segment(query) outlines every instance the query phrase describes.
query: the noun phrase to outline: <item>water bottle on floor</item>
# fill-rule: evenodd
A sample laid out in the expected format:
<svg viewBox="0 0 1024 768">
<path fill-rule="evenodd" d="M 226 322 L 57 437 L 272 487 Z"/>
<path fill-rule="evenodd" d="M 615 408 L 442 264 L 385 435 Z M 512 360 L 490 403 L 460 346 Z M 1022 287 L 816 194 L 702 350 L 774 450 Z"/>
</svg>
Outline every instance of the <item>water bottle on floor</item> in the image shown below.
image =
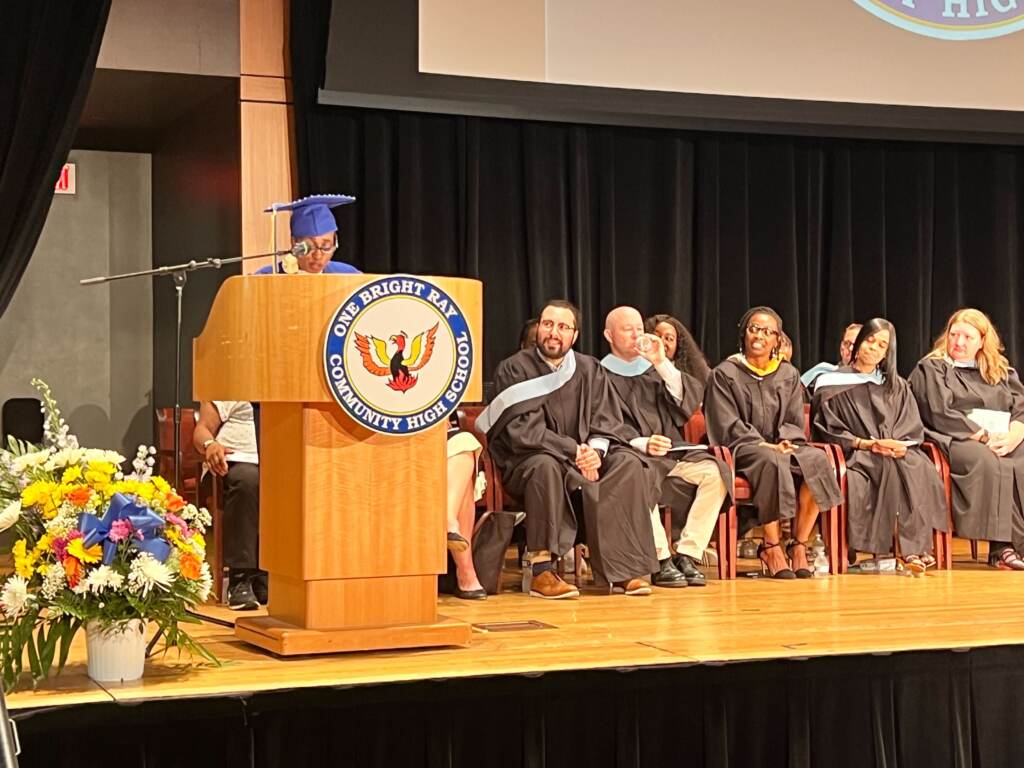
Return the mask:
<svg viewBox="0 0 1024 768">
<path fill-rule="evenodd" d="M 821 577 L 828 576 L 830 567 L 824 542 L 820 534 L 817 534 L 809 547 L 813 553 L 813 569 L 815 577 Z"/>
<path fill-rule="evenodd" d="M 522 570 L 522 580 L 521 587 L 523 595 L 529 595 L 530 593 L 532 582 L 532 563 L 530 559 L 529 554 L 524 552 L 524 554 L 521 562 Z"/>
</svg>

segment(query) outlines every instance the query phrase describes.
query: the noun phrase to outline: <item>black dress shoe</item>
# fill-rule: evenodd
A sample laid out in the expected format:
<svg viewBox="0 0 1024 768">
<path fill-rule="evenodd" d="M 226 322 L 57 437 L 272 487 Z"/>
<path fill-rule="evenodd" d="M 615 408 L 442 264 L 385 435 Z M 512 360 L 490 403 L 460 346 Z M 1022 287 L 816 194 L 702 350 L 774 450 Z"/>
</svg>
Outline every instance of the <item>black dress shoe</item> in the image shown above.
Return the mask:
<svg viewBox="0 0 1024 768">
<path fill-rule="evenodd" d="M 685 575 L 678 570 L 673 563 L 672 558 L 666 558 L 661 564 L 660 571 L 653 575 L 652 582 L 655 586 L 666 588 L 681 588 L 687 586 L 687 581 Z"/>
<path fill-rule="evenodd" d="M 459 599 L 468 600 L 484 600 L 487 598 L 487 594 L 486 590 L 482 588 L 470 590 L 461 590 L 457 585 L 452 594 Z"/>
<path fill-rule="evenodd" d="M 255 610 L 259 607 L 259 603 L 253 590 L 251 578 L 242 578 L 229 586 L 228 595 L 228 607 L 232 610 Z"/>
<path fill-rule="evenodd" d="M 674 559 L 674 563 L 677 569 L 682 572 L 689 586 L 706 586 L 706 578 L 694 559 L 684 554 L 677 554 Z"/>
</svg>

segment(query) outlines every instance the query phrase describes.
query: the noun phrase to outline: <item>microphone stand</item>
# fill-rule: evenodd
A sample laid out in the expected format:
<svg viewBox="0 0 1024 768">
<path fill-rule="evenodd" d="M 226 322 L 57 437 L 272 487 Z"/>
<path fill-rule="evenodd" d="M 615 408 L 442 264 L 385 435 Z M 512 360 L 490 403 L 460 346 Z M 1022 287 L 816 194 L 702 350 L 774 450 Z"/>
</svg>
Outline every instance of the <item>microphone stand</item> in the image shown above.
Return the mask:
<svg viewBox="0 0 1024 768">
<path fill-rule="evenodd" d="M 157 267 L 152 269 L 91 278 L 80 280 L 80 285 L 97 285 L 119 280 L 140 277 L 172 277 L 174 283 L 176 298 L 176 340 L 175 363 L 174 412 L 173 416 L 174 490 L 181 491 L 180 440 L 181 409 L 180 394 L 181 340 L 183 294 L 189 272 L 205 269 L 218 269 L 223 265 L 243 262 L 251 259 L 273 257 L 276 273 L 277 257 L 292 254 L 292 249 L 253 255 L 224 258 L 211 258 L 201 261 L 192 260 L 181 264 Z"/>
<path fill-rule="evenodd" d="M 17 756 L 21 752 L 16 723 L 9 716 L 3 691 L 0 688 L 0 766 L 7 768 L 18 768 L 19 763 Z"/>
</svg>

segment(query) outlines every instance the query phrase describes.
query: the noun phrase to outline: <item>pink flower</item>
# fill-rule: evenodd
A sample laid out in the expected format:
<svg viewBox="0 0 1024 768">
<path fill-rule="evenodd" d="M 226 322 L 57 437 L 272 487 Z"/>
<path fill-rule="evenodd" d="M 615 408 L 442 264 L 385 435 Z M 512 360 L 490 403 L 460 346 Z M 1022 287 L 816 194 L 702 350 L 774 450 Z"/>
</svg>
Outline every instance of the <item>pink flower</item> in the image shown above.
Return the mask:
<svg viewBox="0 0 1024 768">
<path fill-rule="evenodd" d="M 60 562 L 65 558 L 68 539 L 64 537 L 57 537 L 51 542 L 51 547 L 57 561 Z"/>
<path fill-rule="evenodd" d="M 130 538 L 133 532 L 133 527 L 130 521 L 126 519 L 120 519 L 115 521 L 111 524 L 108 536 L 109 540 L 113 542 L 118 542 Z"/>
<path fill-rule="evenodd" d="M 167 512 L 164 516 L 166 522 L 171 524 L 180 529 L 183 533 L 187 533 L 188 527 L 184 520 L 171 512 Z"/>
</svg>

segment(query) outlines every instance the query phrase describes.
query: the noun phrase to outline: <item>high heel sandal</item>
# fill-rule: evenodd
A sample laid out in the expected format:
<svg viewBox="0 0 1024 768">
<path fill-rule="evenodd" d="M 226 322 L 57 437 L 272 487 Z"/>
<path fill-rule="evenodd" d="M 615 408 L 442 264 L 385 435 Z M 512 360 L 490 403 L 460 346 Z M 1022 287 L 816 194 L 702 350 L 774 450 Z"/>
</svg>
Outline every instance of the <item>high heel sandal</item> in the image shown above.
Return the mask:
<svg viewBox="0 0 1024 768">
<path fill-rule="evenodd" d="M 929 565 L 922 556 L 914 555 L 908 555 L 903 558 L 903 564 L 905 569 L 909 571 L 915 576 L 920 576 L 924 575 Z"/>
<path fill-rule="evenodd" d="M 764 544 L 759 545 L 757 552 L 762 568 L 762 574 L 765 574 L 774 579 L 791 580 L 796 578 L 794 571 L 789 568 L 783 568 L 773 573 L 770 569 L 766 556 L 767 551 L 771 549 L 780 547 L 780 543 L 776 543 L 768 545 Z"/>
<path fill-rule="evenodd" d="M 786 547 L 786 553 L 790 560 L 792 566 L 793 558 L 792 551 L 797 546 L 803 547 L 806 561 L 806 543 L 794 540 Z M 796 578 L 801 579 L 808 579 L 813 577 L 813 571 L 806 568 L 794 569 Z"/>
</svg>

